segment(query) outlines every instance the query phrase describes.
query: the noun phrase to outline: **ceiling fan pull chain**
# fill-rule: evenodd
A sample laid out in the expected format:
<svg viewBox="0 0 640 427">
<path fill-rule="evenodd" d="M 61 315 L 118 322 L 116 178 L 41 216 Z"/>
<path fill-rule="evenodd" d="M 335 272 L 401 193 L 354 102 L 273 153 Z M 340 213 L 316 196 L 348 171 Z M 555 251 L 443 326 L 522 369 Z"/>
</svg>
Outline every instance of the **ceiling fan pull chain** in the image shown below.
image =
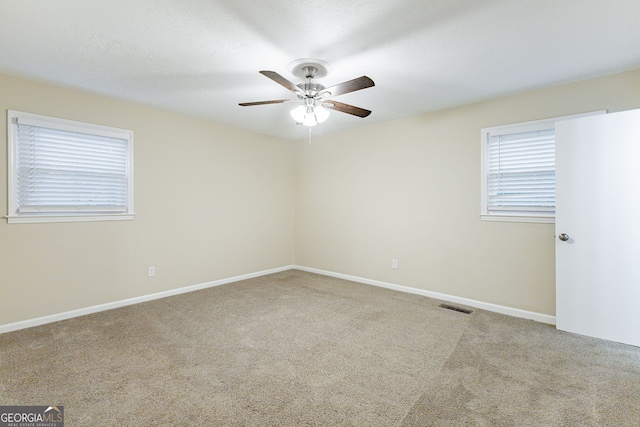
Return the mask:
<svg viewBox="0 0 640 427">
<path fill-rule="evenodd" d="M 310 146 L 311 143 L 311 127 L 308 127 L 308 142 Z"/>
</svg>

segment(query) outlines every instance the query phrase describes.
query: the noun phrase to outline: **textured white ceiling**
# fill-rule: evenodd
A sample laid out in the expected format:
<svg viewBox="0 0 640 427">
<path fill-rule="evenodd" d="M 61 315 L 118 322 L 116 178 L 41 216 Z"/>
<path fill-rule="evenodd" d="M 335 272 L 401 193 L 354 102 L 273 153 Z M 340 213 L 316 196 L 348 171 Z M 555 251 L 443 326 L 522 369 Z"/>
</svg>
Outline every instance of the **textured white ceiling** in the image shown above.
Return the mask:
<svg viewBox="0 0 640 427">
<path fill-rule="evenodd" d="M 273 0 L 262 2 L 243 0 L 0 0 L 0 72 L 60 84 L 291 140 L 305 138 L 307 128 L 295 125 L 288 113 L 292 104 L 239 107 L 237 103 L 290 97 L 290 92 L 259 74 L 258 70 L 272 70 L 297 83 L 297 79 L 286 70 L 292 60 L 306 57 L 319 58 L 332 64 L 332 72 L 318 82 L 328 86 L 366 74 L 375 81 L 376 87 L 340 96 L 337 100 L 374 111 L 363 119 L 334 111 L 328 121 L 312 129 L 316 135 L 475 102 L 519 92 L 640 68 L 640 0 L 325 0 L 314 2 L 295 0 Z"/>
</svg>

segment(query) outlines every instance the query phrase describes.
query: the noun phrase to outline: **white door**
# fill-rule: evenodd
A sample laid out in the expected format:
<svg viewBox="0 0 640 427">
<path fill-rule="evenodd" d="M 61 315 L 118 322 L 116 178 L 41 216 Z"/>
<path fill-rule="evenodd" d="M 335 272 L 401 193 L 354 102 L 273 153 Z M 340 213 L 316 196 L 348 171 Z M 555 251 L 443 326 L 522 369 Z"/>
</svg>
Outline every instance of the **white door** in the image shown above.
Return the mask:
<svg viewBox="0 0 640 427">
<path fill-rule="evenodd" d="M 563 121 L 556 123 L 556 321 L 558 329 L 599 338 L 640 346 L 640 110 L 622 112 Z"/>
</svg>

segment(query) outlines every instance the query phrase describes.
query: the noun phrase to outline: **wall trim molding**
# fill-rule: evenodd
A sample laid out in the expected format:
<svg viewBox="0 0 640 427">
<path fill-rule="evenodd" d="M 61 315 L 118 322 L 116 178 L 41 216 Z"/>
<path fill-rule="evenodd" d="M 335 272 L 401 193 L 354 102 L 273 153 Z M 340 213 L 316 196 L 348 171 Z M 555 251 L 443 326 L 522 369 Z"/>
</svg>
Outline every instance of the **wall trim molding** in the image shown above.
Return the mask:
<svg viewBox="0 0 640 427">
<path fill-rule="evenodd" d="M 280 267 L 212 281 L 141 296 L 73 310 L 22 321 L 0 325 L 0 334 L 68 319 L 81 316 L 131 305 L 181 294 L 204 289 L 253 278 L 289 270 L 293 269 L 292 265 Z"/>
<path fill-rule="evenodd" d="M 556 325 L 556 317 L 550 315 L 518 309 L 446 294 L 400 285 L 334 272 L 313 268 L 298 265 L 294 265 L 293 269 L 319 274 L 351 281 L 390 289 L 407 293 L 411 293 L 436 299 L 465 305 L 489 311 L 548 324 Z"/>
<path fill-rule="evenodd" d="M 339 273 L 297 265 L 290 265 L 246 274 L 160 292 L 88 307 L 21 321 L 0 325 L 0 334 L 37 326 L 90 314 L 145 302 L 217 286 L 294 269 L 327 276 L 380 287 L 407 293 L 415 294 L 441 300 L 465 305 L 489 311 L 548 324 L 555 325 L 557 320 L 554 316 L 518 309 L 441 293 L 385 282 Z"/>
</svg>

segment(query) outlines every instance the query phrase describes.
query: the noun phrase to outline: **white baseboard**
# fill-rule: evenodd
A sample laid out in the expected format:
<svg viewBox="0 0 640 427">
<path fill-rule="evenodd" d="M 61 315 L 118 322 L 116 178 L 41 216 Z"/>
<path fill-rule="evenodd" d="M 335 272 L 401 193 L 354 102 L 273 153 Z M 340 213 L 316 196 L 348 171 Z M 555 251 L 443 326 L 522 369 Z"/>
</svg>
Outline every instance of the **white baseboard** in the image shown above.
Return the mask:
<svg viewBox="0 0 640 427">
<path fill-rule="evenodd" d="M 0 325 L 0 334 L 17 330 L 41 325 L 58 321 L 126 306 L 194 291 L 239 281 L 258 277 L 284 271 L 291 270 L 294 266 L 286 266 L 247 274 L 184 287 L 118 301 L 88 307 L 22 321 Z"/>
<path fill-rule="evenodd" d="M 312 268 L 296 265 L 286 266 L 213 281 L 142 296 L 88 307 L 22 321 L 0 325 L 0 334 L 81 316 L 158 299 L 230 283 L 294 269 L 376 286 L 460 304 L 485 310 L 553 325 L 556 325 L 556 317 L 552 316 L 469 299 L 375 280 Z"/>
<path fill-rule="evenodd" d="M 555 316 L 548 315 L 479 301 L 420 289 L 369 279 L 338 273 L 312 268 L 296 265 L 292 268 L 299 270 L 329 276 L 360 283 L 367 284 L 404 292 L 460 304 L 506 315 L 532 320 L 547 324 L 556 325 L 556 320 Z"/>
</svg>

